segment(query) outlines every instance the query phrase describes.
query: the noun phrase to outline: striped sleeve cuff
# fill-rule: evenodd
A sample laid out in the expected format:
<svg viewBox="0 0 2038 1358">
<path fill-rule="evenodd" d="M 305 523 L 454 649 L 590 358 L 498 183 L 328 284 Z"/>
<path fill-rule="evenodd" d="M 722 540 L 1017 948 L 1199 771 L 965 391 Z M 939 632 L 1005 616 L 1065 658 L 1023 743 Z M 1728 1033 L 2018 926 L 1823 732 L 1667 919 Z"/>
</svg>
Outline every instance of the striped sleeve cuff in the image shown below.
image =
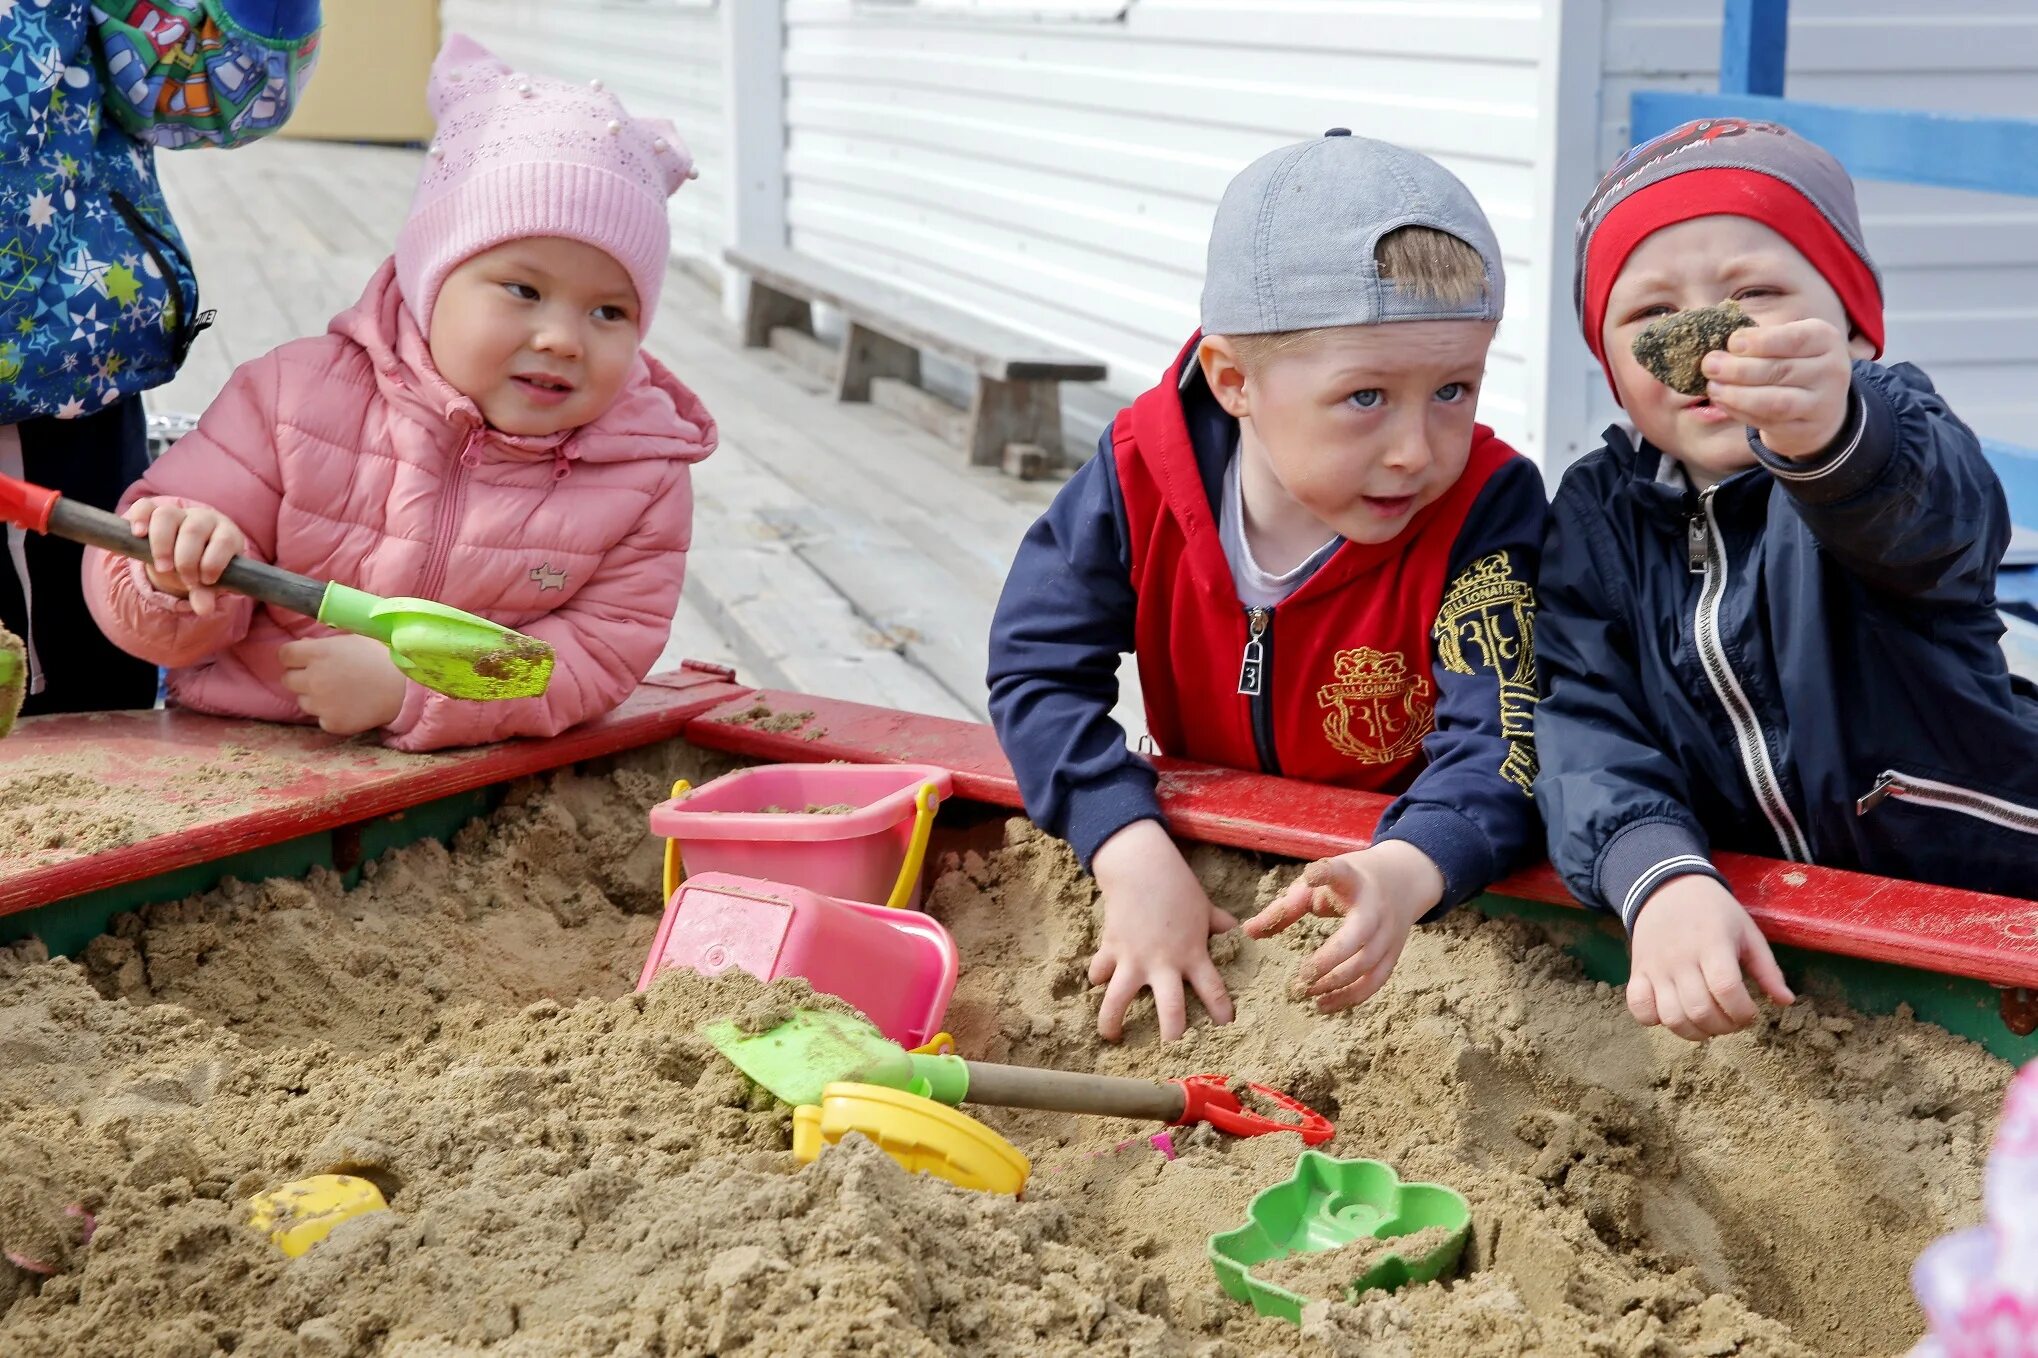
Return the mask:
<svg viewBox="0 0 2038 1358">
<path fill-rule="evenodd" d="M 1752 428 L 1748 432 L 1749 445 L 1760 463 L 1797 498 L 1813 503 L 1832 503 L 1848 498 L 1874 483 L 1886 468 L 1894 452 L 1894 417 L 1885 400 L 1857 378 L 1852 386 L 1847 420 L 1827 451 L 1806 459 L 1786 459 L 1768 450 Z"/>
<path fill-rule="evenodd" d="M 1687 826 L 1673 820 L 1650 820 L 1633 823 L 1616 834 L 1601 853 L 1596 875 L 1602 898 L 1616 910 L 1625 929 L 1632 931 L 1637 914 L 1655 891 L 1671 880 L 1686 875 L 1707 875 L 1725 885 L 1724 879 L 1711 862 L 1702 839 Z"/>
</svg>

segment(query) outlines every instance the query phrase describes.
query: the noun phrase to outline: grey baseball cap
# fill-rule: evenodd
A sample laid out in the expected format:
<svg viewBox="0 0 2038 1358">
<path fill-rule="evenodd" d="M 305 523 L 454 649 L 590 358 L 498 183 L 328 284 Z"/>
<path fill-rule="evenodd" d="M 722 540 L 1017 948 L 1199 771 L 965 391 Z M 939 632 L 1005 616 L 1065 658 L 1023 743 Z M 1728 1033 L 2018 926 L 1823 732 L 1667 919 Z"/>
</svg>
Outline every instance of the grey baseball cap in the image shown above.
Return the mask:
<svg viewBox="0 0 2038 1358">
<path fill-rule="evenodd" d="M 1499 244 L 1483 211 L 1464 184 L 1435 161 L 1415 151 L 1334 128 L 1323 136 L 1279 149 L 1257 159 L 1230 182 L 1219 204 L 1212 227 L 1201 307 L 1202 330 L 1208 334 L 1239 335 L 1416 320 L 1499 320 L 1504 302 L 1504 272 Z M 1379 274 L 1374 254 L 1381 237 L 1408 225 L 1428 227 L 1458 238 L 1474 249 L 1486 265 L 1487 285 L 1483 296 L 1467 306 L 1403 292 Z"/>
</svg>

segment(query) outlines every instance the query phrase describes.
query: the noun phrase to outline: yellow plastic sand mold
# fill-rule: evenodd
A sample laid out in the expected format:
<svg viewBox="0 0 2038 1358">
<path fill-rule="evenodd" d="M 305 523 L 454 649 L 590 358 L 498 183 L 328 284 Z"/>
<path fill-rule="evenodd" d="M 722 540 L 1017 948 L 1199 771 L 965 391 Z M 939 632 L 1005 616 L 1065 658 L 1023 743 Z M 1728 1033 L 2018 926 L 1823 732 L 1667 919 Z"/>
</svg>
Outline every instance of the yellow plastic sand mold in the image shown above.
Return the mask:
<svg viewBox="0 0 2038 1358">
<path fill-rule="evenodd" d="M 249 1224 L 265 1235 L 289 1257 L 299 1257 L 326 1237 L 340 1222 L 368 1213 L 388 1210 L 386 1201 L 373 1183 L 351 1175 L 321 1174 L 256 1194 L 249 1203 Z"/>
<path fill-rule="evenodd" d="M 1022 1190 L 1030 1174 L 1030 1161 L 1016 1147 L 975 1119 L 928 1099 L 884 1087 L 844 1082 L 825 1085 L 820 1106 L 801 1106 L 794 1110 L 793 1154 L 802 1163 L 809 1163 L 851 1131 L 863 1133 L 910 1173 L 929 1173 L 964 1188 L 1014 1196 Z"/>
</svg>

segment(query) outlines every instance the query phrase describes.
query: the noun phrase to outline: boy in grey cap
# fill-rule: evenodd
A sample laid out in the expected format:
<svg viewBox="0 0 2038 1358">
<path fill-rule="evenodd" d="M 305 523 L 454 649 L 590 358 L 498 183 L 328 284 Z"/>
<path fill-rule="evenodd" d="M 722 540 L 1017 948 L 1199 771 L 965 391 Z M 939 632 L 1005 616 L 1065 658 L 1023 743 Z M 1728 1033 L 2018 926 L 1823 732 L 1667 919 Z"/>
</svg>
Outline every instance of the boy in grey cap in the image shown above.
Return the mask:
<svg viewBox="0 0 2038 1358">
<path fill-rule="evenodd" d="M 1116 1040 L 1135 995 L 1150 988 L 1164 1040 L 1185 1031 L 1185 983 L 1220 1024 L 1233 1014 L 1206 940 L 1237 922 L 1212 904 L 1167 832 L 1152 764 L 1132 754 L 1112 716 L 1120 654 L 1137 653 L 1150 733 L 1166 756 L 1392 794 L 1368 848 L 1311 865 L 1301 882 L 1246 926 L 1255 936 L 1276 932 L 1310 912 L 1345 918 L 1336 936 L 1303 964 L 1302 983 L 1326 1011 L 1362 1002 L 1387 980 L 1413 924 L 1454 906 L 1512 867 L 1533 846 L 1534 577 L 1547 505 L 1538 471 L 1472 418 L 1503 295 L 1502 256 L 1489 224 L 1463 184 L 1426 156 L 1337 130 L 1260 158 L 1227 187 L 1212 226 L 1200 329 L 1159 384 L 1122 412 L 1019 549 L 992 627 L 991 713 L 1034 820 L 1069 841 L 1102 888 L 1105 918 L 1089 977 L 1105 988 L 1097 1028 Z"/>
<path fill-rule="evenodd" d="M 1554 863 L 1579 899 L 1619 915 L 1631 938 L 1630 1011 L 1693 1041 L 1746 1027 L 1757 1015 L 1743 971 L 1780 1004 L 1792 994 L 1768 946 L 1711 857 L 1720 848 L 2022 896 L 2038 891 L 2038 697 L 2007 672 L 1993 593 L 2011 527 L 1999 481 L 1973 436 L 1915 366 L 1882 366 L 1883 302 L 1845 170 L 1823 150 L 1775 124 L 1721 118 L 1689 124 L 1632 151 L 1604 180 L 1579 221 L 1577 301 L 1586 336 L 1632 422 L 1567 473 L 1555 501 L 1540 583 L 1542 801 Z M 1642 366 L 1634 341 L 1654 321 L 1732 300 L 1754 321 L 1702 358 L 1703 390 L 1679 393 Z"/>
</svg>

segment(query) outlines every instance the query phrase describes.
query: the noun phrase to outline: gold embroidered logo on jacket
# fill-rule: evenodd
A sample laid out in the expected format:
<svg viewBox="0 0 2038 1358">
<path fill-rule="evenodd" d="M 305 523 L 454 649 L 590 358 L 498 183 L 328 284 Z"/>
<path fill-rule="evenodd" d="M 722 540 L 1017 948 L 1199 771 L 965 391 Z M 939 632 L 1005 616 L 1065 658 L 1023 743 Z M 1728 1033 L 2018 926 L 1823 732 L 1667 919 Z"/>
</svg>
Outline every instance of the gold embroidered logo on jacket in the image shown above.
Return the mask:
<svg viewBox="0 0 2038 1358">
<path fill-rule="evenodd" d="M 1323 723 L 1326 736 L 1337 752 L 1367 764 L 1392 763 L 1415 753 L 1434 724 L 1434 707 L 1431 682 L 1422 674 L 1411 674 L 1401 652 L 1385 653 L 1363 647 L 1338 652 L 1333 660 L 1335 681 L 1317 689 L 1319 706 L 1331 710 Z"/>
<path fill-rule="evenodd" d="M 1493 674 L 1499 679 L 1501 731 L 1510 748 L 1500 770 L 1503 777 L 1530 792 L 1538 767 L 1533 744 L 1533 716 L 1538 699 L 1534 639 L 1535 596 L 1532 586 L 1513 575 L 1509 553 L 1502 551 L 1479 560 L 1452 582 L 1441 604 L 1433 631 L 1440 663 L 1450 672 L 1471 676 L 1477 667 Z"/>
</svg>

